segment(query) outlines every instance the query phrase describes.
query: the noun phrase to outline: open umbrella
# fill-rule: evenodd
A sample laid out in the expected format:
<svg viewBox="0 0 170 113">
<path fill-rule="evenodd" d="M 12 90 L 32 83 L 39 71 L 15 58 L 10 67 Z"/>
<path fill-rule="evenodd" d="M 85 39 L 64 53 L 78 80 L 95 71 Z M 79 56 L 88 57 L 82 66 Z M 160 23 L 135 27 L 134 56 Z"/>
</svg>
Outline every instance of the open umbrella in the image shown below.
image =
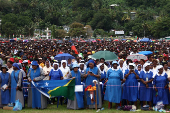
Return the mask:
<svg viewBox="0 0 170 113">
<path fill-rule="evenodd" d="M 55 60 L 63 60 L 74 59 L 76 58 L 71 55 L 67 53 L 62 53 L 64 54 L 59 54 L 54 57 Z"/>
<path fill-rule="evenodd" d="M 148 51 L 142 51 L 137 54 L 149 55 L 153 53 L 154 52 Z"/>
<path fill-rule="evenodd" d="M 58 40 L 57 44 L 58 43 L 63 43 L 63 41 L 62 40 Z"/>
<path fill-rule="evenodd" d="M 92 41 L 93 43 L 97 41 L 95 40 Z"/>
<path fill-rule="evenodd" d="M 114 41 L 119 41 L 119 39 L 115 39 Z"/>
<path fill-rule="evenodd" d="M 148 38 L 144 38 L 139 41 L 141 42 L 151 42 L 152 40 Z"/>
<path fill-rule="evenodd" d="M 148 60 L 147 56 L 140 54 L 131 54 L 133 55 L 129 55 L 127 58 L 127 59 L 131 59 L 132 61 L 136 60 L 140 61 L 141 59 Z"/>
<path fill-rule="evenodd" d="M 100 52 L 96 52 L 96 53 L 92 55 L 92 59 L 98 59 L 103 58 L 106 60 L 104 61 L 109 61 L 118 60 L 118 56 L 113 52 L 107 51 L 98 51 Z"/>
</svg>

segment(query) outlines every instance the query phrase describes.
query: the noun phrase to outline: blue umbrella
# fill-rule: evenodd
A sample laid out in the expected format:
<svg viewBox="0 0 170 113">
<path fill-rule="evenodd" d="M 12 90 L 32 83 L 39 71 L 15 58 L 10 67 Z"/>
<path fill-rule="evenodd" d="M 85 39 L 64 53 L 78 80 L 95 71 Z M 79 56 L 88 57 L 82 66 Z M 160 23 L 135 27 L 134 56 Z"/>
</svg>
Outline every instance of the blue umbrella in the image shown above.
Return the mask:
<svg viewBox="0 0 170 113">
<path fill-rule="evenodd" d="M 126 41 L 128 39 L 123 39 L 121 40 Z"/>
<path fill-rule="evenodd" d="M 148 38 L 144 38 L 139 41 L 141 42 L 151 42 L 152 40 Z"/>
<path fill-rule="evenodd" d="M 154 52 L 148 51 L 142 51 L 137 54 L 149 55 L 153 53 Z"/>
<path fill-rule="evenodd" d="M 63 60 L 74 59 L 76 58 L 71 55 L 67 53 L 62 53 L 64 54 L 59 54 L 54 57 L 55 60 Z"/>
</svg>

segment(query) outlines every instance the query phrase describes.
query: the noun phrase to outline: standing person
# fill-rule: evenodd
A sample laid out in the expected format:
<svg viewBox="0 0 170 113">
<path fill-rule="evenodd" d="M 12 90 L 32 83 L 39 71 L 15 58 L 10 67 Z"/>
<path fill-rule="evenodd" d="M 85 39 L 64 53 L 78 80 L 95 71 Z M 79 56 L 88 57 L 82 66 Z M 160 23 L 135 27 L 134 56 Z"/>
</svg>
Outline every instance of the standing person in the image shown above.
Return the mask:
<svg viewBox="0 0 170 113">
<path fill-rule="evenodd" d="M 10 103 L 10 93 L 8 87 L 9 89 L 11 80 L 10 75 L 7 71 L 8 71 L 8 69 L 6 65 L 3 65 L 1 68 L 2 72 L 0 74 L 0 83 L 1 89 L 0 96 L 1 96 L 0 99 L 1 97 L 0 101 L 1 99 L 0 103 L 3 105 L 8 105 L 6 104 Z M 4 86 L 4 85 L 8 86 L 4 89 L 1 88 Z"/>
<path fill-rule="evenodd" d="M 145 63 L 143 68 L 144 68 L 142 72 L 141 70 L 140 76 L 140 80 L 141 80 L 140 84 L 141 88 L 140 86 L 140 91 L 138 92 L 140 92 L 139 96 L 140 95 L 139 99 L 141 100 L 139 101 L 143 101 L 143 105 L 147 104 L 145 102 L 145 101 L 149 102 L 150 110 L 152 106 L 153 88 L 152 90 L 153 84 L 152 85 L 153 77 L 153 72 L 150 71 L 150 63 Z"/>
<path fill-rule="evenodd" d="M 152 62 L 153 64 L 153 70 L 152 68 L 153 74 L 153 79 L 154 77 L 155 76 L 157 72 L 157 68 L 158 62 L 155 58 Z"/>
<path fill-rule="evenodd" d="M 119 69 L 118 68 L 118 63 L 117 61 L 113 61 L 112 64 L 113 67 L 112 68 L 108 70 L 106 77 L 108 80 L 106 88 L 105 96 L 104 99 L 108 101 L 109 101 L 109 103 L 108 108 L 111 109 L 112 105 L 112 103 L 116 103 L 116 110 L 121 100 L 121 93 L 122 93 L 121 89 L 122 91 L 121 86 L 121 80 L 123 80 L 123 74 L 121 70 Z M 116 87 L 112 87 L 112 85 L 116 85 Z"/>
<path fill-rule="evenodd" d="M 104 85 L 106 77 L 106 73 L 104 69 L 104 64 L 101 63 L 97 66 L 100 72 L 101 78 L 100 79 L 100 83 L 101 81 Z"/>
<path fill-rule="evenodd" d="M 84 107 L 83 92 L 75 92 L 74 101 L 68 99 L 67 108 L 70 109 L 75 109 L 73 110 L 78 109 L 84 108 Z M 84 76 L 82 75 L 81 74 L 78 69 L 79 67 L 79 65 L 77 64 L 73 64 L 73 71 L 72 69 L 70 78 L 74 77 L 72 78 L 75 79 L 75 85 L 81 85 L 81 76 Z"/>
<path fill-rule="evenodd" d="M 41 109 L 47 108 L 47 98 L 38 91 L 32 84 L 31 82 L 31 88 L 29 88 L 28 95 L 28 107 L 36 108 Z M 43 69 L 39 67 L 38 63 L 36 62 L 38 61 L 33 61 L 32 63 L 32 67 L 29 72 L 27 76 L 28 78 L 28 80 L 29 82 L 34 81 L 36 84 L 36 80 L 37 81 L 43 80 L 45 76 L 44 73 Z"/>
<path fill-rule="evenodd" d="M 49 75 L 49 80 L 63 80 L 63 75 L 60 69 L 59 68 L 59 64 L 57 63 L 53 63 L 53 67 L 50 72 Z M 55 100 L 55 98 L 52 98 L 52 101 L 54 101 L 50 104 L 54 104 Z M 59 100 L 62 101 L 62 99 Z"/>
<path fill-rule="evenodd" d="M 163 67 L 162 65 L 158 65 L 157 68 L 157 72 L 153 80 L 154 89 L 153 94 L 153 104 L 158 104 L 156 103 L 162 101 L 164 105 L 168 105 L 169 104 L 168 99 L 168 83 L 169 85 L 168 79 L 168 75 L 163 71 Z M 165 107 L 166 109 L 166 106 Z"/>
<path fill-rule="evenodd" d="M 98 82 L 99 83 L 99 80 L 101 76 L 100 73 L 99 69 L 97 68 L 95 62 L 93 60 L 89 60 L 88 63 L 86 71 L 86 74 L 83 76 L 86 78 L 85 85 L 87 86 L 91 85 L 94 86 L 93 80 L 97 80 Z M 102 107 L 102 103 L 101 92 L 100 85 L 101 84 L 97 84 L 97 108 L 101 108 Z M 90 94 L 89 92 L 86 92 L 85 96 L 86 94 L 86 96 L 88 108 L 95 108 L 95 103 L 91 103 Z"/>
<path fill-rule="evenodd" d="M 44 73 L 46 77 L 42 80 L 49 80 L 49 74 L 52 68 L 51 64 L 49 60 L 46 60 L 45 65 L 43 68 Z"/>
<path fill-rule="evenodd" d="M 79 68 L 80 66 L 79 71 L 82 75 L 85 75 L 86 71 L 86 67 L 84 63 L 79 63 Z M 83 76 L 82 76 L 81 80 L 84 84 L 85 82 L 85 80 Z"/>
<path fill-rule="evenodd" d="M 68 78 L 70 75 L 71 74 L 70 69 L 67 65 L 67 61 L 66 60 L 62 60 L 61 63 L 61 67 L 59 68 L 62 72 L 63 75 L 63 79 L 68 79 Z"/>
<path fill-rule="evenodd" d="M 11 74 L 11 103 L 13 103 L 14 105 L 15 101 L 16 100 L 20 99 L 18 100 L 22 103 L 22 107 L 24 107 L 24 100 L 22 88 L 22 81 L 23 77 L 22 76 L 22 72 L 21 72 L 18 64 L 16 63 L 14 63 L 13 66 L 13 70 Z"/>
<path fill-rule="evenodd" d="M 136 79 L 139 79 L 138 71 L 136 70 L 135 69 L 135 64 L 133 63 L 129 63 L 129 69 L 126 70 L 124 76 L 126 80 L 123 88 L 123 96 L 122 98 L 127 100 L 127 104 L 129 104 L 129 101 L 134 102 L 135 102 L 136 107 L 137 105 L 138 89 L 138 80 Z"/>
<path fill-rule="evenodd" d="M 53 67 L 50 72 L 49 75 L 49 80 L 63 80 L 63 75 L 60 69 L 59 68 L 59 64 L 57 63 L 53 63 Z"/>
</svg>

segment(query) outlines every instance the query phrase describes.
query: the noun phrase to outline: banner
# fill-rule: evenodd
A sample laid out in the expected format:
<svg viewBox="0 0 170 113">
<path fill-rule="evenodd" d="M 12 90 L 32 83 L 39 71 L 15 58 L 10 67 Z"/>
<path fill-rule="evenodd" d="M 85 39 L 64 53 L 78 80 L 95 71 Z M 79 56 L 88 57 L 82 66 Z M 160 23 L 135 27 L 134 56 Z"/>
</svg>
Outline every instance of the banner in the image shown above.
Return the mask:
<svg viewBox="0 0 170 113">
<path fill-rule="evenodd" d="M 74 100 L 75 90 L 75 79 L 67 79 L 65 80 L 46 80 L 35 82 L 32 81 L 33 86 L 37 89 L 40 93 L 49 98 L 53 97 L 62 96 L 66 97 L 71 100 Z"/>
</svg>

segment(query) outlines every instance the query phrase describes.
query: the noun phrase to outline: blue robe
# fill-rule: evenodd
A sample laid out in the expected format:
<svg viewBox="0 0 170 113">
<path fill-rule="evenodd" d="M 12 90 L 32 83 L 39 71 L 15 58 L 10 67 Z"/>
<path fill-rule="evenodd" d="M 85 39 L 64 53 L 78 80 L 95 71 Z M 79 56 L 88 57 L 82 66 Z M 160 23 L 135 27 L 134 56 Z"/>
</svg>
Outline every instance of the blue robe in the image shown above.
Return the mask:
<svg viewBox="0 0 170 113">
<path fill-rule="evenodd" d="M 101 78 L 99 79 L 105 79 L 106 77 L 106 72 L 104 70 L 104 73 L 101 73 Z M 100 81 L 104 84 L 105 82 L 105 80 Z"/>
<path fill-rule="evenodd" d="M 152 101 L 153 97 L 153 87 L 152 89 L 153 85 L 152 82 L 148 83 L 148 87 L 150 88 L 146 88 L 146 86 L 147 85 L 143 84 L 143 82 L 140 82 L 139 97 L 140 101 Z M 153 79 L 153 72 L 150 71 L 149 73 L 145 73 L 143 70 L 140 74 L 140 79 L 143 79 L 145 82 L 147 77 L 148 77 L 148 81 L 152 79 Z"/>
<path fill-rule="evenodd" d="M 77 103 L 79 108 L 84 108 L 84 103 L 83 96 L 83 92 L 75 92 Z M 81 85 L 81 75 L 78 69 L 78 73 L 75 73 L 72 69 L 71 73 L 72 77 L 75 77 L 75 85 Z"/>
<path fill-rule="evenodd" d="M 123 87 L 123 94 L 122 99 L 126 99 L 126 100 L 134 102 L 137 101 L 138 95 L 138 81 L 134 73 L 133 73 L 129 75 L 126 79 L 125 83 Z M 129 70 L 126 70 L 124 76 L 129 73 Z M 137 70 L 135 70 L 135 73 L 139 75 Z"/>
<path fill-rule="evenodd" d="M 18 81 L 18 77 L 20 70 L 16 70 L 18 71 L 12 71 L 11 76 L 11 103 L 15 103 L 16 97 L 16 89 Z M 14 78 L 14 76 L 15 76 L 15 77 Z"/>
<path fill-rule="evenodd" d="M 169 94 L 168 90 L 169 91 L 167 87 L 167 89 L 163 88 L 169 83 L 168 80 L 167 75 L 165 72 L 164 76 L 158 76 L 157 73 L 153 81 L 153 84 L 156 85 L 158 92 L 156 92 L 157 91 L 153 90 L 153 103 L 156 104 L 158 103 L 156 102 L 163 101 L 164 106 L 165 105 L 169 104 L 168 99 L 168 92 Z M 158 94 L 156 97 L 156 93 Z"/>
<path fill-rule="evenodd" d="M 60 69 L 57 70 L 59 71 L 54 71 L 52 68 L 49 74 L 50 77 L 51 75 L 51 80 L 61 80 L 61 77 L 63 77 L 63 75 Z"/>
<path fill-rule="evenodd" d="M 41 108 L 41 94 L 31 83 L 32 97 L 32 108 Z M 30 76 L 31 80 L 35 80 L 33 79 L 40 76 L 40 69 L 39 66 L 36 70 L 35 74 L 34 71 L 34 69 L 29 70 L 31 71 Z"/>
<path fill-rule="evenodd" d="M 93 82 L 93 80 L 97 80 L 98 82 L 97 77 L 89 75 L 86 77 L 86 79 L 85 83 L 86 87 L 90 85 L 95 86 Z M 87 91 L 86 91 L 87 105 L 93 105 L 96 103 L 91 103 L 90 93 Z M 88 71 L 90 71 L 94 73 L 96 76 L 98 73 L 98 69 L 99 68 L 95 67 L 92 69 L 88 68 L 86 69 L 86 73 L 87 75 Z M 98 93 L 97 94 L 97 104 L 99 104 L 99 100 Z M 96 85 L 96 92 L 98 92 L 98 85 Z M 94 94 L 94 98 L 95 100 L 95 96 Z"/>
<path fill-rule="evenodd" d="M 1 104 L 6 104 L 10 103 L 10 96 L 9 89 L 8 89 L 4 91 L 1 89 Z M 9 77 L 10 77 L 8 72 L 6 73 L 1 72 L 0 74 L 1 82 L 1 87 L 6 84 L 7 85 L 8 85 L 10 81 L 9 82 Z"/>
<path fill-rule="evenodd" d="M 109 69 L 107 73 L 106 78 L 108 78 L 108 80 L 106 88 L 104 100 L 106 100 L 110 102 L 116 103 L 120 103 L 121 99 L 121 95 L 122 91 L 121 86 L 121 81 L 123 78 L 123 74 L 121 70 L 117 70 L 117 71 L 110 69 Z"/>
</svg>

